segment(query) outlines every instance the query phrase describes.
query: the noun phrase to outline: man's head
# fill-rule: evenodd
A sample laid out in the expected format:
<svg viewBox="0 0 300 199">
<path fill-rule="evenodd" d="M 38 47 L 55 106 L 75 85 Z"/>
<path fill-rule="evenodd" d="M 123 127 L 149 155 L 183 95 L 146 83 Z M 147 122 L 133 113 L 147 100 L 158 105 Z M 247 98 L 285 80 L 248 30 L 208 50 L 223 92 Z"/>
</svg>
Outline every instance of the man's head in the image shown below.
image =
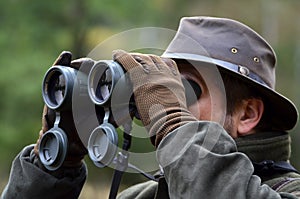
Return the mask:
<svg viewBox="0 0 300 199">
<path fill-rule="evenodd" d="M 275 73 L 276 57 L 274 52 L 270 45 L 259 35 L 247 26 L 239 22 L 228 19 L 208 17 L 191 17 L 182 19 L 177 33 L 167 49 L 162 56 L 175 59 L 182 74 L 186 79 L 196 82 L 195 87 L 199 86 L 198 90 L 203 91 L 197 102 L 188 106 L 193 113 L 198 110 L 198 118 L 202 120 L 211 119 L 206 116 L 213 115 L 211 107 L 219 103 L 219 109 L 223 106 L 222 100 L 212 99 L 212 93 L 217 93 L 221 85 L 215 86 L 216 89 L 207 89 L 210 83 L 202 80 L 207 80 L 208 72 L 202 68 L 208 68 L 216 65 L 224 83 L 226 95 L 226 105 L 227 109 L 225 127 L 234 137 L 253 133 L 257 130 L 291 130 L 296 124 L 298 115 L 297 110 L 292 102 L 275 91 Z M 216 78 L 211 75 L 210 79 Z M 213 111 L 218 112 L 218 108 Z"/>
</svg>

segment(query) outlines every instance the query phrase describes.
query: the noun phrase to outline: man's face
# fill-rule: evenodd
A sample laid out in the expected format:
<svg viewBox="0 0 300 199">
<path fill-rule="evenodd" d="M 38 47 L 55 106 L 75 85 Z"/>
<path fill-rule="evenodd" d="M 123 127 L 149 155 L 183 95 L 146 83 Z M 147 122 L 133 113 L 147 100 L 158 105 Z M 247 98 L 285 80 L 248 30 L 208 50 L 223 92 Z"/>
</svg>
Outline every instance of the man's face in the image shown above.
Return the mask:
<svg viewBox="0 0 300 199">
<path fill-rule="evenodd" d="M 195 117 L 200 120 L 213 121 L 220 123 L 230 134 L 236 134 L 233 129 L 236 129 L 231 121 L 231 116 L 226 115 L 226 97 L 225 90 L 222 79 L 216 66 L 206 64 L 198 65 L 193 65 L 189 63 L 184 62 L 184 63 L 179 62 L 178 67 L 183 78 L 189 81 L 194 81 L 198 87 L 197 92 L 201 91 L 201 94 L 195 94 L 200 96 L 196 99 L 190 104 L 188 104 L 188 108 Z M 188 98 L 190 96 L 185 96 Z"/>
</svg>

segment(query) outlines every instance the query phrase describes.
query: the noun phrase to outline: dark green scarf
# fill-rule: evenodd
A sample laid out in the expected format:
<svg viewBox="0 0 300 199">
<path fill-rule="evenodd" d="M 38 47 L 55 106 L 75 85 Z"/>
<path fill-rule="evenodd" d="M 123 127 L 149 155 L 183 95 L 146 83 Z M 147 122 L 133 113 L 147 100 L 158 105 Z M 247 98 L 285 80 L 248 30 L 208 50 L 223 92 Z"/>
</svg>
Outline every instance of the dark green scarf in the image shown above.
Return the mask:
<svg viewBox="0 0 300 199">
<path fill-rule="evenodd" d="M 260 162 L 266 160 L 272 160 L 276 162 L 279 161 L 288 161 L 290 157 L 291 149 L 291 140 L 289 134 L 284 132 L 263 132 L 241 137 L 235 139 L 237 145 L 238 151 L 245 153 L 251 160 L 253 162 Z"/>
</svg>

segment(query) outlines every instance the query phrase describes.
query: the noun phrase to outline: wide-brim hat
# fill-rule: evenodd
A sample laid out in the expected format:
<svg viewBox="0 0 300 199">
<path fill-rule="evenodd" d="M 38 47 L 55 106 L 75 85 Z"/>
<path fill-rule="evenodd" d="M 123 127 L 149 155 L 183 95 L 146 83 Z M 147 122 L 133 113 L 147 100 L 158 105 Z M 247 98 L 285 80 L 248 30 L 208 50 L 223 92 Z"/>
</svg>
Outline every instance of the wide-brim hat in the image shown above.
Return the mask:
<svg viewBox="0 0 300 199">
<path fill-rule="evenodd" d="M 275 91 L 275 76 L 276 56 L 274 50 L 262 37 L 249 27 L 237 21 L 225 18 L 207 17 L 185 17 L 181 19 L 177 33 L 161 57 L 176 59 L 181 59 L 214 64 L 222 71 L 226 71 L 231 75 L 242 80 L 249 84 L 249 86 L 256 87 L 268 104 L 268 108 L 271 124 L 275 129 L 288 130 L 292 129 L 296 125 L 298 118 L 298 111 L 294 104 L 288 99 L 279 93 Z"/>
</svg>

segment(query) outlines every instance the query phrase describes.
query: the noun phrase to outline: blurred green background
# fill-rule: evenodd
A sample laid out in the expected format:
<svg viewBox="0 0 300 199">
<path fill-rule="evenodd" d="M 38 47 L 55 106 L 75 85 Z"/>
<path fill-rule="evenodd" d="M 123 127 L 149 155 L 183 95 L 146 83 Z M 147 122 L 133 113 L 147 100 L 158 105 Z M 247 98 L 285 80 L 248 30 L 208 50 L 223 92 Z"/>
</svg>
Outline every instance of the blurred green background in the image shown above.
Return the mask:
<svg viewBox="0 0 300 199">
<path fill-rule="evenodd" d="M 73 52 L 73 58 L 84 57 L 97 45 L 114 34 L 134 28 L 145 27 L 161 27 L 176 30 L 181 16 L 206 15 L 232 18 L 245 23 L 264 36 L 274 48 L 277 53 L 278 62 L 277 79 L 277 90 L 294 101 L 296 105 L 300 107 L 300 52 L 300 1 L 294 0 L 254 0 L 250 1 L 232 0 L 223 1 L 219 0 L 156 0 L 149 1 L 143 0 L 69 0 L 62 1 L 56 0 L 51 1 L 29 0 L 5 0 L 0 2 L 0 89 L 1 93 L 0 102 L 0 191 L 7 181 L 12 160 L 23 147 L 36 141 L 41 125 L 40 121 L 43 104 L 41 93 L 41 86 L 43 75 L 63 49 Z M 102 198 L 107 192 L 106 188 L 110 185 L 111 169 L 97 169 L 86 157 L 90 174 L 86 185 L 80 198 Z M 292 152 L 292 163 L 300 170 L 299 153 L 300 134 L 298 125 L 291 133 L 293 141 Z M 122 188 L 145 179 L 135 174 L 125 174 L 122 183 Z M 152 149 L 148 141 L 142 141 L 134 146 L 136 150 Z"/>
</svg>

